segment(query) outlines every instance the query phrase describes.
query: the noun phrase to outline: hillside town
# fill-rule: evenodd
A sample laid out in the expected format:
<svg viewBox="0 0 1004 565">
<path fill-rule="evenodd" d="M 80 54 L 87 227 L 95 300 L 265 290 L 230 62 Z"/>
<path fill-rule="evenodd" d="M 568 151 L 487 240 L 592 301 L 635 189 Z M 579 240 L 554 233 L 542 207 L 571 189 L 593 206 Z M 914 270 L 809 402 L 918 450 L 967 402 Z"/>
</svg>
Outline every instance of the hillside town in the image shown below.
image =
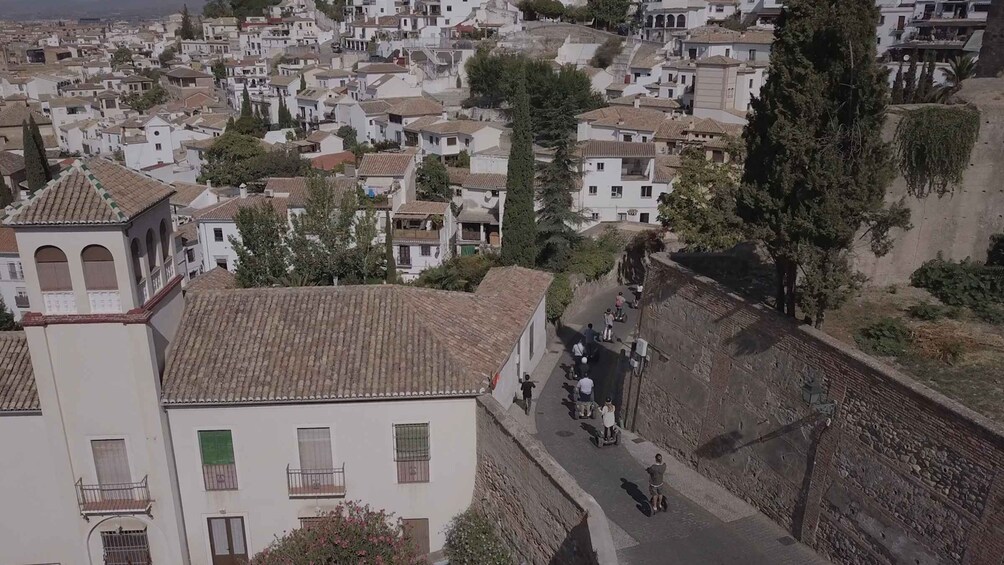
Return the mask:
<svg viewBox="0 0 1004 565">
<path fill-rule="evenodd" d="M 521 0 L 211 0 L 186 4 L 166 18 L 5 20 L 0 8 L 0 448 L 0 563 L 255 565 L 325 563 L 464 564 L 943 563 L 1004 565 L 1004 50 L 1004 6 L 993 0 Z"/>
</svg>

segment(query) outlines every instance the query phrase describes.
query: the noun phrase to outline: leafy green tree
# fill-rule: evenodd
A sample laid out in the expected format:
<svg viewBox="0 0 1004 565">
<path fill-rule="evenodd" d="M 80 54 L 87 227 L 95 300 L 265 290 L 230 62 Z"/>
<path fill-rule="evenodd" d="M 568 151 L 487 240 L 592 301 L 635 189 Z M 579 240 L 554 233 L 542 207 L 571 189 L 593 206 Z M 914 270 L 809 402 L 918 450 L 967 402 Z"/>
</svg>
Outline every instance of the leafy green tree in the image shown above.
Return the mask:
<svg viewBox="0 0 1004 565">
<path fill-rule="evenodd" d="M 891 104 L 902 104 L 904 101 L 904 82 L 903 65 L 901 61 L 896 74 L 891 94 Z"/>
<path fill-rule="evenodd" d="M 250 175 L 250 163 L 255 159 L 265 155 L 265 151 L 261 144 L 260 140 L 252 136 L 244 135 L 229 131 L 220 136 L 206 152 L 206 163 L 203 168 L 201 182 L 209 181 L 218 186 L 238 186 L 251 180 Z"/>
<path fill-rule="evenodd" d="M 3 176 L 0 174 L 0 211 L 13 202 L 13 193 L 10 187 L 7 186 Z"/>
<path fill-rule="evenodd" d="M 903 103 L 907 104 L 914 103 L 918 80 L 918 69 L 917 64 L 918 58 L 918 54 L 915 49 L 911 54 L 909 67 L 904 79 L 903 96 Z"/>
<path fill-rule="evenodd" d="M 166 103 L 169 98 L 169 94 L 165 88 L 157 82 L 150 89 L 142 93 L 131 93 L 123 97 L 123 103 L 133 109 L 140 112 L 145 112 L 155 106 Z"/>
<path fill-rule="evenodd" d="M 236 278 L 239 285 L 244 288 L 271 286 L 288 274 L 289 268 L 289 251 L 286 245 L 287 221 L 267 200 L 253 205 L 239 207 L 235 220 L 239 237 L 231 236 L 230 241 L 237 255 Z"/>
<path fill-rule="evenodd" d="M 627 18 L 627 13 L 630 6 L 630 0 L 587 0 L 587 5 L 594 20 L 594 25 L 601 26 L 605 29 L 609 30 L 625 22 Z"/>
<path fill-rule="evenodd" d="M 976 62 L 973 57 L 968 55 L 961 57 L 956 57 L 949 61 L 949 68 L 944 70 L 945 80 L 945 84 L 938 88 L 935 94 L 936 99 L 942 103 L 947 102 L 949 98 L 961 89 L 963 81 L 976 76 Z"/>
<path fill-rule="evenodd" d="M 610 37 L 596 50 L 589 63 L 593 67 L 604 69 L 608 67 L 621 52 L 623 48 L 623 38 L 619 37 Z"/>
<path fill-rule="evenodd" d="M 346 265 L 342 272 L 346 280 L 350 284 L 356 283 L 365 284 L 387 279 L 385 250 L 377 243 L 378 231 L 378 218 L 372 198 L 363 194 L 360 189 L 357 199 L 359 203 L 358 211 L 354 216 L 352 232 L 352 246 L 348 251 Z"/>
<path fill-rule="evenodd" d="M 449 181 L 449 174 L 444 164 L 434 155 L 427 155 L 423 160 L 416 173 L 417 192 L 419 200 L 446 202 L 450 202 L 452 198 Z"/>
<path fill-rule="evenodd" d="M 203 16 L 207 18 L 234 17 L 234 12 L 228 0 L 211 0 L 203 6 Z"/>
<path fill-rule="evenodd" d="M 342 139 L 344 148 L 351 151 L 357 144 L 357 132 L 353 127 L 346 125 L 339 127 L 335 134 Z"/>
<path fill-rule="evenodd" d="M 158 57 L 158 61 L 162 67 L 166 67 L 168 62 L 174 59 L 177 53 L 176 47 L 172 46 L 168 46 Z"/>
<path fill-rule="evenodd" d="M 537 258 L 537 241 L 534 207 L 533 171 L 534 163 L 530 118 L 529 97 L 526 88 L 526 79 L 522 70 L 518 74 L 513 106 L 513 130 L 507 172 L 507 197 L 502 229 L 502 258 L 504 263 L 533 268 Z"/>
<path fill-rule="evenodd" d="M 384 219 L 385 231 L 385 254 L 386 274 L 385 283 L 393 284 L 398 282 L 398 276 L 394 252 L 393 227 L 390 214 L 390 210 L 386 210 Z"/>
<path fill-rule="evenodd" d="M 690 148 L 684 151 L 673 191 L 663 196 L 659 206 L 659 219 L 662 224 L 676 234 L 691 251 L 723 251 L 731 248 L 743 240 L 743 223 L 736 214 L 736 198 L 742 173 L 741 146 L 728 151 L 734 160 L 727 163 L 715 163 L 707 159 L 702 148 Z"/>
<path fill-rule="evenodd" d="M 462 150 L 456 157 L 454 165 L 459 168 L 470 169 L 470 156 L 467 150 Z"/>
<path fill-rule="evenodd" d="M 191 18 L 186 4 L 183 5 L 182 20 L 178 35 L 184 40 L 191 40 L 195 39 L 195 32 Z"/>
<path fill-rule="evenodd" d="M 37 127 L 32 116 L 29 121 L 23 122 L 22 126 L 23 148 L 25 163 L 27 188 L 29 192 L 33 193 L 46 185 L 51 175 L 44 152 L 44 147 L 39 147 L 37 137 L 32 133 Z"/>
<path fill-rule="evenodd" d="M 227 76 L 227 69 L 225 64 L 222 59 L 218 59 L 211 65 L 211 70 L 215 80 L 219 82 L 225 80 Z"/>
<path fill-rule="evenodd" d="M 4 302 L 2 297 L 0 297 L 0 331 L 13 331 L 20 330 L 21 326 L 16 321 L 13 313 L 8 308 Z"/>
<path fill-rule="evenodd" d="M 479 254 L 467 256 L 456 256 L 446 261 L 440 266 L 424 270 L 415 283 L 417 286 L 445 290 L 471 292 L 475 290 L 491 268 L 500 265 L 500 260 L 495 254 Z"/>
<path fill-rule="evenodd" d="M 515 562 L 512 551 L 503 541 L 495 524 L 476 509 L 469 509 L 454 517 L 447 528 L 444 551 L 449 563 L 457 565 L 510 565 Z"/>
<path fill-rule="evenodd" d="M 127 47 L 123 46 L 116 49 L 113 53 L 111 59 L 111 63 L 113 67 L 118 67 L 132 63 L 132 51 Z"/>
<path fill-rule="evenodd" d="M 552 271 L 560 271 L 564 269 L 572 252 L 580 237 L 575 228 L 584 222 L 585 218 L 581 212 L 573 208 L 572 192 L 575 188 L 576 165 L 570 153 L 569 139 L 557 145 L 552 161 L 542 166 L 537 179 L 540 208 L 537 212 L 537 244 L 538 250 L 537 265 Z"/>
<path fill-rule="evenodd" d="M 304 214 L 296 216 L 292 219 L 293 228 L 290 235 L 291 261 L 293 271 L 301 274 L 314 284 L 330 285 L 335 277 L 339 276 L 339 267 L 351 242 L 351 226 L 357 206 L 355 192 L 339 195 L 330 179 L 317 175 L 311 175 L 307 180 L 307 194 Z"/>
<path fill-rule="evenodd" d="M 837 3 L 790 0 L 780 20 L 771 57 L 771 72 L 759 98 L 753 102 L 753 112 L 744 135 L 747 151 L 742 188 L 737 199 L 737 214 L 742 218 L 749 235 L 763 244 L 776 266 L 776 308 L 793 317 L 798 305 L 820 326 L 827 311 L 845 299 L 857 276 L 847 258 L 859 232 L 865 230 L 876 253 L 888 250 L 889 229 L 909 226 L 908 214 L 902 209 L 884 209 L 885 190 L 891 179 L 891 149 L 881 138 L 888 97 L 886 71 L 877 64 L 874 39 L 878 10 L 872 0 L 846 0 Z"/>
</svg>

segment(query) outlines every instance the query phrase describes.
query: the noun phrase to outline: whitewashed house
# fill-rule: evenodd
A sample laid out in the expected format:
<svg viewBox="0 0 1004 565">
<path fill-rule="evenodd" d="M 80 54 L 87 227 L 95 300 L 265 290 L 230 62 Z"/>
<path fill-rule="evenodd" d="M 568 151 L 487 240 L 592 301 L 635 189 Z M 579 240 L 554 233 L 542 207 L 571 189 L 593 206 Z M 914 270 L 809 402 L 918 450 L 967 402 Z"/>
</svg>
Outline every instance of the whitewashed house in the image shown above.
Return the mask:
<svg viewBox="0 0 1004 565">
<path fill-rule="evenodd" d="M 671 191 L 672 177 L 657 165 L 656 143 L 589 140 L 581 146 L 582 187 L 576 200 L 578 207 L 592 222 L 586 226 L 599 222 L 627 221 L 648 224 L 657 224 L 659 196 Z"/>
</svg>

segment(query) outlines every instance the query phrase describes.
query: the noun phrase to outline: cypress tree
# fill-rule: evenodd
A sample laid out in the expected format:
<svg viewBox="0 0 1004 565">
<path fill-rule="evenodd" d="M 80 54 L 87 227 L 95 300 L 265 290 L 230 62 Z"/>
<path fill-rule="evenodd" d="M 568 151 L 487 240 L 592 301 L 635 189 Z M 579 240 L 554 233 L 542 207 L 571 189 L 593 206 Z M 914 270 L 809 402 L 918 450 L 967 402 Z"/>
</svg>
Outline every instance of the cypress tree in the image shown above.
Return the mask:
<svg viewBox="0 0 1004 565">
<path fill-rule="evenodd" d="M 3 176 L 0 174 L 0 212 L 4 208 L 9 205 L 13 202 L 13 194 L 11 189 L 7 186 Z"/>
<path fill-rule="evenodd" d="M 918 79 L 917 71 L 918 73 L 917 64 L 918 55 L 915 49 L 910 56 L 910 64 L 904 80 L 903 103 L 907 104 L 914 103 Z"/>
<path fill-rule="evenodd" d="M 240 118 L 248 117 L 252 117 L 252 109 L 248 90 L 246 83 L 243 88 L 242 96 L 242 100 L 240 112 Z"/>
<path fill-rule="evenodd" d="M 903 104 L 904 88 L 904 83 L 903 64 L 900 62 L 894 82 L 891 95 L 891 104 Z"/>
<path fill-rule="evenodd" d="M 307 88 L 306 82 L 305 79 L 305 75 L 300 75 L 300 83 L 298 93 L 301 92 Z"/>
<path fill-rule="evenodd" d="M 920 79 L 915 99 L 917 103 L 921 103 L 928 102 L 934 90 L 934 80 L 935 62 L 933 53 L 929 52 L 925 56 L 924 71 Z"/>
<path fill-rule="evenodd" d="M 537 241 L 534 207 L 534 170 L 534 162 L 530 119 L 529 98 L 527 93 L 525 71 L 521 68 L 517 72 L 512 99 L 512 108 L 513 130 L 507 171 L 506 200 L 502 229 L 502 260 L 506 264 L 533 268 L 537 258 Z"/>
<path fill-rule="evenodd" d="M 47 162 L 43 159 L 42 154 L 38 147 L 38 142 L 32 133 L 28 121 L 22 123 L 23 148 L 25 161 L 26 175 L 26 180 L 29 192 L 33 193 L 45 186 L 49 179 L 47 177 Z"/>
<path fill-rule="evenodd" d="M 45 143 L 38 126 L 34 119 L 34 115 L 29 115 L 29 127 L 34 138 L 40 154 L 41 162 L 45 164 L 44 168 L 47 181 L 52 180 L 53 178 L 53 174 L 51 169 L 48 165 L 47 155 L 45 148 Z"/>
<path fill-rule="evenodd" d="M 278 119 L 278 124 L 281 129 L 293 127 L 293 120 L 290 112 L 286 104 L 283 96 L 280 96 L 279 100 Z"/>
<path fill-rule="evenodd" d="M 183 6 L 181 26 L 179 32 L 180 37 L 184 40 L 191 40 L 195 38 L 195 35 L 190 15 L 186 4 Z"/>
<path fill-rule="evenodd" d="M 571 192 L 574 188 L 575 166 L 569 151 L 569 141 L 567 137 L 558 141 L 552 161 L 542 167 L 539 177 L 539 189 L 538 194 L 541 206 L 537 213 L 537 230 L 539 254 L 538 265 L 543 268 L 554 271 L 560 271 L 564 269 L 574 247 L 580 237 L 574 227 L 582 224 L 585 219 L 581 212 L 573 209 L 573 201 Z"/>
<path fill-rule="evenodd" d="M 393 235 L 393 229 L 391 221 L 390 211 L 388 209 L 385 213 L 385 222 L 386 234 L 385 238 L 386 272 L 385 281 L 390 284 L 397 283 L 397 274 L 396 263 L 393 252 L 394 248 Z"/>
<path fill-rule="evenodd" d="M 17 323 L 13 314 L 7 307 L 1 296 L 0 299 L 0 331 L 13 331 L 22 329 L 18 323 Z"/>
<path fill-rule="evenodd" d="M 753 112 L 744 135 L 747 147 L 743 184 L 737 199 L 737 212 L 751 236 L 762 241 L 774 261 L 776 270 L 777 309 L 794 318 L 797 307 L 821 326 L 826 312 L 842 304 L 860 284 L 860 275 L 853 271 L 849 257 L 858 233 L 865 227 L 871 239 L 872 251 L 879 254 L 888 249 L 888 231 L 893 227 L 908 227 L 909 215 L 902 209 L 883 209 L 890 168 L 891 149 L 881 138 L 889 92 L 886 72 L 877 64 L 874 31 L 879 15 L 874 0 L 844 0 L 840 2 L 819 2 L 815 0 L 789 0 L 780 20 L 771 57 L 771 73 L 758 99 L 753 102 Z M 827 37 L 831 48 L 819 49 L 818 37 Z"/>
</svg>

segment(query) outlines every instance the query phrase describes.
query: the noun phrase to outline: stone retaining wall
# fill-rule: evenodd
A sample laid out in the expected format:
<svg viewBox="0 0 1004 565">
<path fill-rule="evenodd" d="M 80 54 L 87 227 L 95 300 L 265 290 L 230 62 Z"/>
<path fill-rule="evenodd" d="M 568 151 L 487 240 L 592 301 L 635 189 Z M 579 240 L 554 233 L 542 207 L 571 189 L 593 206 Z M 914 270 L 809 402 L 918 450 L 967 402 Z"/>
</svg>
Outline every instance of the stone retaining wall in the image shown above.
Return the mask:
<svg viewBox="0 0 1004 565">
<path fill-rule="evenodd" d="M 534 565 L 616 565 L 617 561 L 608 524 L 600 507 L 521 425 L 505 412 L 494 398 L 486 394 L 477 400 L 477 428 L 478 461 L 473 506 L 498 524 L 502 536 L 518 554 L 519 562 Z"/>
<path fill-rule="evenodd" d="M 629 426 L 749 502 L 833 562 L 853 564 L 936 564 L 1004 565 L 1004 433 L 999 425 L 828 336 L 740 299 L 709 279 L 702 278 L 661 256 L 655 256 L 646 282 L 639 334 L 651 344 L 646 368 L 627 382 Z M 802 399 L 801 386 L 809 376 L 822 380 L 838 408 L 831 419 L 810 409 Z"/>
</svg>

